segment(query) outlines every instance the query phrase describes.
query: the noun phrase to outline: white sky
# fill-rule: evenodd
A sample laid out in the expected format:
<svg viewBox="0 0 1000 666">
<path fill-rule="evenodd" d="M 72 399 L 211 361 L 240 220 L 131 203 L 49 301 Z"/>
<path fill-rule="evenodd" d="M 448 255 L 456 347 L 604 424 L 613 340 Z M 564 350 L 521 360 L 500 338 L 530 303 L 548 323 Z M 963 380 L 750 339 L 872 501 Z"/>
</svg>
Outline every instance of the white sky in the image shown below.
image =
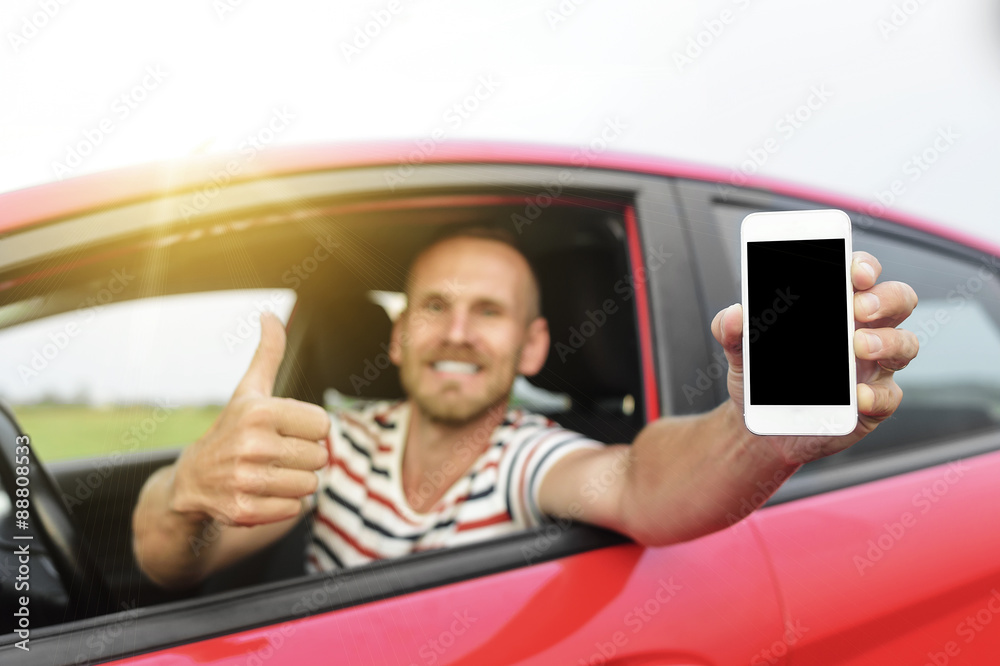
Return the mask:
<svg viewBox="0 0 1000 666">
<path fill-rule="evenodd" d="M 483 3 L 437 0 L 385 0 L 345 3 L 249 0 L 179 0 L 165 4 L 114 0 L 65 1 L 49 19 L 40 0 L 7 0 L 0 16 L 0 91 L 0 192 L 55 179 L 71 148 L 90 136 L 102 139 L 73 174 L 205 151 L 233 149 L 268 122 L 276 108 L 288 109 L 296 118 L 274 143 L 426 138 L 435 127 L 445 127 L 449 138 L 511 140 L 577 146 L 595 136 L 605 119 L 618 117 L 629 126 L 612 149 L 680 158 L 735 169 L 770 136 L 779 147 L 760 169 L 765 174 L 870 199 L 900 178 L 906 187 L 893 206 L 997 240 L 1000 130 L 1000 6 L 986 0 L 844 0 L 806 3 L 789 0 L 723 0 L 714 2 L 558 0 Z M 498 87 L 457 127 L 443 120 L 449 107 L 475 91 L 480 77 L 492 77 Z M 775 125 L 806 101 L 815 87 L 823 87 L 831 96 L 790 136 Z M 958 137 L 927 171 L 906 170 L 911 156 L 932 148 L 936 134 L 947 127 Z M 390 20 L 350 61 L 343 51 L 375 13 Z M 675 59 L 699 37 L 706 45 L 691 63 L 679 68 Z M 895 10 L 900 28 L 887 32 Z M 561 7 L 573 12 L 554 23 Z"/>
<path fill-rule="evenodd" d="M 900 192 L 891 206 L 1000 243 L 996 211 L 1000 202 L 1000 5 L 986 0 L 845 0 L 806 3 L 789 0 L 651 1 L 561 0 L 478 3 L 442 0 L 385 0 L 345 3 L 249 0 L 179 0 L 154 4 L 113 0 L 7 0 L 0 11 L 0 193 L 76 174 L 202 152 L 234 150 L 280 113 L 293 118 L 273 143 L 304 144 L 318 141 L 421 140 L 438 127 L 455 140 L 500 140 L 573 146 L 587 144 L 610 118 L 627 126 L 611 150 L 678 158 L 735 170 L 772 139 L 762 174 L 870 200 L 898 179 Z M 380 16 L 385 25 L 354 54 L 344 53 L 361 29 Z M 478 108 L 464 119 L 448 113 L 453 104 L 479 92 Z M 794 128 L 783 118 L 811 100 L 815 109 Z M 935 161 L 924 170 L 911 160 L 925 151 Z M 75 162 L 73 150 L 90 153 Z"/>
</svg>

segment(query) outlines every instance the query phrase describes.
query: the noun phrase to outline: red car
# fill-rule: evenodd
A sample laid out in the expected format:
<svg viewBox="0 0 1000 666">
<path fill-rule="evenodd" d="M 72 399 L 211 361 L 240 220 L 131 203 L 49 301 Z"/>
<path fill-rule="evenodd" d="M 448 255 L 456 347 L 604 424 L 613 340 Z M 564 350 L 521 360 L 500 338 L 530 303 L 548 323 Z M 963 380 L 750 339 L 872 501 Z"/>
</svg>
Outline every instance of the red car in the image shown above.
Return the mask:
<svg viewBox="0 0 1000 666">
<path fill-rule="evenodd" d="M 189 592 L 163 591 L 141 577 L 131 554 L 130 516 L 143 481 L 178 450 L 136 451 L 142 428 L 122 435 L 102 457 L 31 464 L 31 533 L 16 527 L 22 432 L 14 416 L 19 395 L 5 395 L 0 430 L 0 481 L 11 498 L 0 519 L 2 554 L 2 663 L 259 664 L 811 664 L 994 664 L 1000 647 L 1000 249 L 857 201 L 702 167 L 603 153 L 598 145 L 581 151 L 497 145 L 377 146 L 282 149 L 187 165 L 167 164 L 88 176 L 0 196 L 0 342 L 52 316 L 166 303 L 195 303 L 199 295 L 253 290 L 257 304 L 220 328 L 192 305 L 183 328 L 223 349 L 255 346 L 253 323 L 269 293 L 287 309 L 289 345 L 277 392 L 319 404 L 402 394 L 385 352 L 393 300 L 413 251 L 448 224 L 504 225 L 520 235 L 539 270 L 553 345 L 544 371 L 515 390 L 515 400 L 585 434 L 609 442 L 627 442 L 652 418 L 706 411 L 725 399 L 725 361 L 707 326 L 716 311 L 739 299 L 739 221 L 753 211 L 836 207 L 853 217 L 855 249 L 872 252 L 884 265 L 883 279 L 907 281 L 921 302 L 906 324 L 922 341 L 919 358 L 896 377 L 906 394 L 898 413 L 857 446 L 760 487 L 765 495 L 784 482 L 765 508 L 708 537 L 666 547 L 644 548 L 593 526 L 560 522 L 498 540 L 375 563 L 332 575 L 305 575 L 302 561 L 310 526 L 304 523 L 283 541 Z M 115 354 L 83 359 L 93 376 L 116 376 L 123 364 L 155 387 L 208 382 L 212 354 L 180 362 L 150 328 L 124 330 Z M 9 368 L 58 373 L 85 318 L 48 331 L 37 348 L 41 360 L 13 359 Z M 30 542 L 30 593 L 17 588 L 24 544 Z M 163 395 L 150 427 L 168 418 L 173 404 Z"/>
</svg>

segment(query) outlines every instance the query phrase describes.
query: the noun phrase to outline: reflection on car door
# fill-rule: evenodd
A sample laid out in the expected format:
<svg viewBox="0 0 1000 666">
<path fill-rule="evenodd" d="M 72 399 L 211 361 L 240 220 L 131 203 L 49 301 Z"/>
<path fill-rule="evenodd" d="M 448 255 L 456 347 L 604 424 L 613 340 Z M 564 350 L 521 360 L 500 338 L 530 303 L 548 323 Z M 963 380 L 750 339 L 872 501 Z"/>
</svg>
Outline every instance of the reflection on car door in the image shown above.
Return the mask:
<svg viewBox="0 0 1000 666">
<path fill-rule="evenodd" d="M 799 638 L 794 627 L 783 622 L 769 565 L 762 552 L 752 519 L 734 528 L 683 544 L 649 549 L 630 544 L 614 546 L 410 594 L 143 655 L 127 662 L 134 665 L 200 662 L 227 664 L 263 663 L 276 656 L 274 663 L 431 664 L 687 664 L 710 665 L 783 663 L 789 645 Z M 543 549 L 548 538 L 542 530 L 534 544 Z M 530 558 L 534 549 L 527 547 L 522 551 Z"/>
<path fill-rule="evenodd" d="M 779 580 L 782 603 L 789 616 L 809 629 L 793 651 L 794 663 L 843 666 L 866 664 L 995 664 L 1000 650 L 1000 553 L 1000 506 L 996 501 L 997 480 L 1000 476 L 1000 453 L 991 453 L 765 509 L 758 514 L 759 526 Z"/>
</svg>

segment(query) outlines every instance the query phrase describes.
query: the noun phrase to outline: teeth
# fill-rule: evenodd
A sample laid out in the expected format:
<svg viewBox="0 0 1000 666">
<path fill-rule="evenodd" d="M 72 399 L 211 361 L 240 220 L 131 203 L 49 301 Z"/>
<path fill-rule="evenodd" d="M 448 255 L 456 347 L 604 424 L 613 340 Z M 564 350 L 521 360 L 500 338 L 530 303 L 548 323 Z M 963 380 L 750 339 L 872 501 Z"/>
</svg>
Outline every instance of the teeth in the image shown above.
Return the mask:
<svg viewBox="0 0 1000 666">
<path fill-rule="evenodd" d="M 436 371 L 442 372 L 464 374 L 473 374 L 477 372 L 479 368 L 476 364 L 454 361 L 438 361 L 433 366 Z"/>
</svg>

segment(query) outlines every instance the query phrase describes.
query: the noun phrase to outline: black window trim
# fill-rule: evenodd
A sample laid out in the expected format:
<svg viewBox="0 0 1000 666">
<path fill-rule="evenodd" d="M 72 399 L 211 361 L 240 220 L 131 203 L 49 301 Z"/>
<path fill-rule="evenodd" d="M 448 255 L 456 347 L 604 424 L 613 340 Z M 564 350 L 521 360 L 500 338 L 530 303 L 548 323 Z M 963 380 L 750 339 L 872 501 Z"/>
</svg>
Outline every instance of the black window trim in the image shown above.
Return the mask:
<svg viewBox="0 0 1000 666">
<path fill-rule="evenodd" d="M 0 659 L 30 666 L 39 665 L 75 664 L 81 653 L 90 664 L 126 658 L 243 631 L 285 623 L 318 614 L 475 579 L 594 550 L 629 543 L 627 537 L 585 524 L 553 524 L 481 543 L 413 555 L 401 560 L 380 561 L 332 574 L 319 574 L 186 600 L 126 610 L 103 616 L 31 630 L 30 651 L 16 649 L 17 634 L 0 635 Z M 336 594 L 326 591 L 325 600 L 316 600 L 317 583 L 328 580 L 336 584 Z M 101 632 L 100 653 L 88 651 L 87 639 Z"/>
<path fill-rule="evenodd" d="M 917 449 L 852 461 L 830 468 L 811 469 L 794 475 L 778 489 L 765 506 L 771 506 L 854 486 L 1000 450 L 1000 427 L 927 442 Z M 720 242 L 709 240 L 713 234 L 703 234 L 705 229 L 717 229 L 713 206 L 719 204 L 765 210 L 792 210 L 840 206 L 828 202 L 799 199 L 760 189 L 743 188 L 687 179 L 676 179 L 677 200 L 692 238 L 692 247 L 700 266 L 725 264 L 725 253 Z M 856 228 L 856 234 L 876 234 L 883 239 L 904 243 L 956 260 L 980 265 L 989 254 L 924 230 L 910 227 L 854 210 L 846 209 Z M 698 271 L 697 279 L 708 302 L 724 300 L 734 275 L 728 269 L 712 276 L 703 268 Z M 720 381 L 716 387 L 716 404 L 727 397 Z M 701 358 L 702 367 L 711 362 L 711 356 L 707 354 Z"/>
<path fill-rule="evenodd" d="M 32 630 L 30 653 L 13 647 L 18 635 L 0 636 L 0 660 L 16 656 L 24 664 L 72 664 L 87 647 L 85 641 L 103 628 L 122 628 L 116 635 L 105 631 L 101 654 L 86 654 L 87 664 L 112 661 L 237 632 L 281 623 L 312 615 L 456 583 L 631 542 L 622 534 L 575 522 L 567 526 L 549 525 L 488 542 L 418 554 L 399 560 L 376 562 L 338 574 L 340 593 L 302 613 L 295 608 L 324 575 L 280 581 L 193 599 L 168 602 Z M 678 276 L 691 285 L 692 271 L 670 185 L 664 177 L 621 171 L 545 165 L 492 164 L 419 166 L 398 192 L 423 193 L 445 189 L 481 191 L 501 187 L 525 194 L 544 192 L 544 184 L 558 178 L 563 170 L 573 170 L 572 190 L 619 198 L 635 204 L 639 239 L 644 252 L 654 243 L 666 242 L 679 256 L 648 281 L 650 303 L 662 302 L 666 289 L 684 291 L 678 287 Z M 355 195 L 365 197 L 384 191 L 385 168 L 348 169 L 348 173 L 311 173 L 263 181 L 255 196 L 256 181 L 240 184 L 247 211 L 264 210 L 273 204 L 273 191 L 286 192 L 289 200 L 296 200 L 295 178 L 301 178 L 309 190 L 328 177 L 338 193 L 348 189 Z M 687 317 L 665 318 L 660 308 L 651 308 L 654 371 L 659 390 L 661 415 L 673 413 L 671 390 L 672 359 L 690 358 L 670 346 L 660 331 L 683 327 Z M 210 227 L 218 216 L 233 212 L 221 204 L 219 212 L 209 211 L 190 225 Z M 129 212 L 158 207 L 157 201 L 128 204 Z M 700 307 L 694 296 L 685 306 L 685 314 Z"/>
</svg>

